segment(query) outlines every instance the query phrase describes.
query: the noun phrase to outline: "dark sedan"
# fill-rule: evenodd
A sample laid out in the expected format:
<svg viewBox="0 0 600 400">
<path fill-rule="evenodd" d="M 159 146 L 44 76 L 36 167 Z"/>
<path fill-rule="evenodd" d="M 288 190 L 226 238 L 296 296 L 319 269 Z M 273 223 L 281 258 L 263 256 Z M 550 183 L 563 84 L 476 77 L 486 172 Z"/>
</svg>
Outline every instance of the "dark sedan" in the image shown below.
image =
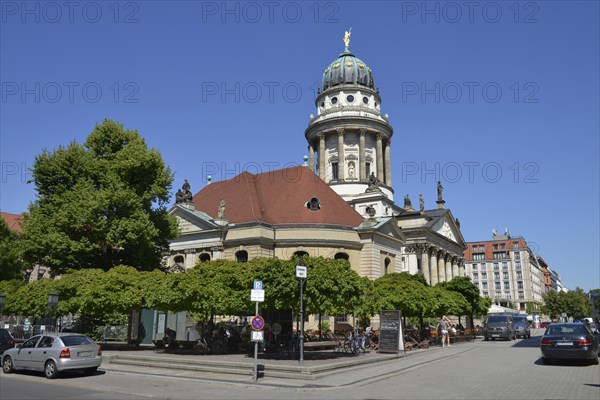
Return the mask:
<svg viewBox="0 0 600 400">
<path fill-rule="evenodd" d="M 0 354 L 1 354 L 6 350 L 15 347 L 15 343 L 14 339 L 8 330 L 4 328 L 0 329 Z"/>
<path fill-rule="evenodd" d="M 594 364 L 598 364 L 599 348 L 598 336 L 594 334 L 586 324 L 580 323 L 555 323 L 548 326 L 540 342 L 540 346 L 542 354 L 542 360 L 544 364 L 549 364 L 554 360 L 562 359 L 579 360 L 586 360 L 590 361 Z"/>
</svg>

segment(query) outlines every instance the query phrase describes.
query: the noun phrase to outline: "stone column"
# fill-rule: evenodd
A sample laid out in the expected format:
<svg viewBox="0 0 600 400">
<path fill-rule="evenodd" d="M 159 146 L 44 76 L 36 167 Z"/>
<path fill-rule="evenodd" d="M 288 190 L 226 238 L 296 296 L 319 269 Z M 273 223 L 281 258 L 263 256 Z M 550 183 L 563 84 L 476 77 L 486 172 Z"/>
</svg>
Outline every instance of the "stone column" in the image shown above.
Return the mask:
<svg viewBox="0 0 600 400">
<path fill-rule="evenodd" d="M 368 180 L 366 169 L 366 160 L 365 139 L 366 129 L 362 128 L 359 131 L 359 157 L 360 161 L 359 170 L 359 177 L 360 181 L 364 181 Z"/>
<path fill-rule="evenodd" d="M 376 157 L 377 171 L 376 175 L 380 180 L 384 180 L 383 165 L 383 156 L 382 139 L 382 135 L 378 133 L 377 137 L 376 146 Z"/>
<path fill-rule="evenodd" d="M 464 275 L 465 277 L 465 270 L 464 259 L 459 259 L 458 264 L 459 272 L 459 276 L 463 277 Z"/>
<path fill-rule="evenodd" d="M 315 162 L 314 158 L 315 154 L 313 144 L 314 143 L 310 142 L 308 148 L 309 146 L 309 164 L 311 171 L 315 172 Z"/>
<path fill-rule="evenodd" d="M 428 249 L 428 245 L 424 243 L 421 256 L 421 263 L 423 275 L 427 283 L 431 283 L 430 269 Z"/>
<path fill-rule="evenodd" d="M 194 256 L 195 258 L 195 250 L 191 249 L 186 249 L 185 252 L 185 258 L 184 263 L 186 270 L 188 270 L 194 267 L 195 263 Z"/>
<path fill-rule="evenodd" d="M 324 182 L 326 178 L 325 173 L 325 135 L 324 133 L 320 133 L 318 134 L 319 140 L 319 176 Z"/>
<path fill-rule="evenodd" d="M 392 186 L 391 171 L 390 152 L 391 140 L 388 140 L 386 145 L 385 148 L 385 181 L 386 185 L 391 186 Z"/>
<path fill-rule="evenodd" d="M 338 138 L 338 181 L 345 181 L 345 165 L 344 142 L 344 128 L 337 128 Z"/>
<path fill-rule="evenodd" d="M 440 250 L 439 252 L 438 250 L 438 282 L 444 282 L 446 281 L 445 264 L 444 258 L 446 253 L 444 251 Z"/>
<path fill-rule="evenodd" d="M 454 256 L 456 257 L 452 257 L 452 276 L 453 278 L 459 276 L 458 259 L 458 257 Z"/>
<path fill-rule="evenodd" d="M 451 260 L 452 256 L 448 253 L 447 253 L 444 259 L 445 261 L 445 267 L 446 277 L 446 281 L 450 281 L 452 278 L 452 267 Z"/>
<path fill-rule="evenodd" d="M 437 250 L 433 245 L 430 249 L 430 261 L 431 279 L 430 283 L 432 286 L 436 284 L 439 280 L 438 276 L 437 259 Z"/>
</svg>

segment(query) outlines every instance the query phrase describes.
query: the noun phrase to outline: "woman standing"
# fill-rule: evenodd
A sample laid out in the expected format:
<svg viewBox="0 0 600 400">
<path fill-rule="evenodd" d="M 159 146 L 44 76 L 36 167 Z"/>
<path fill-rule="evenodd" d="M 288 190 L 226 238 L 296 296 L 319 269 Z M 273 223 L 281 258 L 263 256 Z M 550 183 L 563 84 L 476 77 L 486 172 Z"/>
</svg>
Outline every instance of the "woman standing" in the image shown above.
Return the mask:
<svg viewBox="0 0 600 400">
<path fill-rule="evenodd" d="M 442 347 L 446 346 L 451 347 L 449 339 L 449 334 L 448 330 L 450 325 L 450 321 L 446 316 L 442 315 L 438 320 L 438 329 L 440 333 L 442 341 Z"/>
</svg>

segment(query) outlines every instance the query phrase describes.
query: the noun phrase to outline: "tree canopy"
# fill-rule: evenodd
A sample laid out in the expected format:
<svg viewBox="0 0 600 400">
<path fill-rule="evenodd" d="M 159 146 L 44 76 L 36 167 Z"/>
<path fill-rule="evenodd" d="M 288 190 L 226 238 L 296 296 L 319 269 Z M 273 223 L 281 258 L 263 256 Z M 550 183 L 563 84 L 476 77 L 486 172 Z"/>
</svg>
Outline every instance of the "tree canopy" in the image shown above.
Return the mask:
<svg viewBox="0 0 600 400">
<path fill-rule="evenodd" d="M 15 232 L 11 231 L 4 218 L 0 217 L 0 281 L 22 278 L 23 272 L 26 267 L 26 263 L 22 259 L 21 249 L 18 236 Z"/>
<path fill-rule="evenodd" d="M 558 293 L 554 292 L 547 293 L 544 298 L 545 303 L 542 307 L 542 312 L 551 316 L 551 318 L 556 318 L 560 316 L 564 313 L 569 317 L 571 317 L 576 320 L 586 317 L 590 317 L 592 314 L 592 305 L 587 293 L 584 292 L 581 288 L 577 287 L 575 290 L 567 292 L 562 291 Z"/>
<path fill-rule="evenodd" d="M 45 149 L 35 158 L 32 174 L 38 199 L 29 206 L 30 215 L 25 216 L 22 239 L 25 259 L 31 263 L 38 263 L 50 267 L 53 274 L 60 274 L 70 269 L 99 268 L 106 270 L 121 264 L 129 265 L 141 270 L 160 267 L 162 255 L 168 248 L 168 240 L 177 236 L 176 220 L 167 214 L 166 207 L 173 178 L 172 173 L 157 150 L 149 148 L 137 131 L 124 129 L 123 125 L 111 120 L 105 120 L 97 125 L 83 145 L 73 141 L 67 146 L 51 151 Z"/>
</svg>

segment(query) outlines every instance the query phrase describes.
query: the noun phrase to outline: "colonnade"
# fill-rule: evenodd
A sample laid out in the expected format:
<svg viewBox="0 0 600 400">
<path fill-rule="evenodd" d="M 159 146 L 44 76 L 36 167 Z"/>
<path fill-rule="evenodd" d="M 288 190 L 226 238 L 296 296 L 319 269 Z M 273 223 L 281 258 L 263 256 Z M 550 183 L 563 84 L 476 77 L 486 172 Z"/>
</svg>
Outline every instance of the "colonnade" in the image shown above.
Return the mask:
<svg viewBox="0 0 600 400">
<path fill-rule="evenodd" d="M 425 243 L 419 243 L 413 244 L 407 246 L 407 252 L 415 254 L 420 261 L 421 269 L 420 273 L 422 273 L 427 282 L 433 285 L 439 282 L 448 281 L 457 276 L 465 276 L 464 259 L 439 247 Z"/>
</svg>

